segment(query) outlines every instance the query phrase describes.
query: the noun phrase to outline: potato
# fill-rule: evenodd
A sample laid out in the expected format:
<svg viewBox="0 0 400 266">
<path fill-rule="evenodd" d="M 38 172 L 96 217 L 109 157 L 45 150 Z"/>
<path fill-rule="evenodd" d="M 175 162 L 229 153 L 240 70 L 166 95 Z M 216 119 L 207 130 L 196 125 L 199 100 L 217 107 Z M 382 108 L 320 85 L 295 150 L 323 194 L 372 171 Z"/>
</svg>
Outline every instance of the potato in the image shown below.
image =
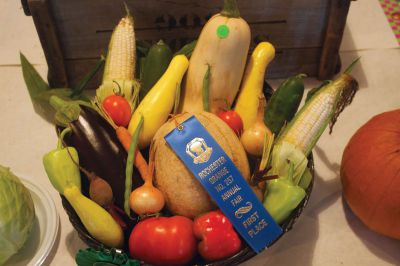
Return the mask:
<svg viewBox="0 0 400 266">
<path fill-rule="evenodd" d="M 176 122 L 181 123 L 189 118 L 191 114 L 185 113 L 174 118 L 163 125 L 157 132 L 153 140 L 152 148 L 155 154 L 155 184 L 164 194 L 168 208 L 174 215 L 182 215 L 191 218 L 193 218 L 201 214 L 217 208 L 215 204 L 200 183 L 189 170 L 165 141 L 164 137 L 176 127 Z M 202 112 L 194 115 L 209 132 L 226 153 L 236 166 L 247 181 L 250 177 L 249 165 L 246 154 L 239 140 L 233 131 L 221 120 L 216 116 L 210 113 Z"/>
</svg>

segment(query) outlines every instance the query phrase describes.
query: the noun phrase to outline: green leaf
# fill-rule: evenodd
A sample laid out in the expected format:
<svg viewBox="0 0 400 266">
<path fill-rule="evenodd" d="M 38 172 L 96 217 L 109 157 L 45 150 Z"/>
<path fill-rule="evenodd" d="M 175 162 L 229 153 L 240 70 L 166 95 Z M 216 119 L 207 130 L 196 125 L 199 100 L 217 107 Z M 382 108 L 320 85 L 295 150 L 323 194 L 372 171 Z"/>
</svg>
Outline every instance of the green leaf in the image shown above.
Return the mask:
<svg viewBox="0 0 400 266">
<path fill-rule="evenodd" d="M 20 57 L 23 75 L 34 109 L 36 113 L 49 122 L 51 123 L 60 124 L 61 120 L 63 125 L 68 119 L 63 118 L 61 114 L 56 114 L 54 109 L 49 102 L 51 97 L 55 96 L 61 99 L 70 100 L 74 91 L 72 88 L 50 88 L 49 86 L 42 78 L 33 66 L 21 52 Z M 78 87 L 79 90 L 74 99 L 78 101 L 76 103 L 91 106 L 89 98 L 82 92 L 88 82 L 93 76 L 95 71 L 99 71 L 97 68 L 88 74 Z"/>
<path fill-rule="evenodd" d="M 108 80 L 104 81 L 102 85 L 96 90 L 96 96 L 101 104 L 107 96 L 118 94 L 125 98 L 129 102 L 133 111 L 135 109 L 137 101 L 139 96 L 140 86 L 139 82 L 135 80 L 121 80 L 115 79 L 117 80 Z"/>
<path fill-rule="evenodd" d="M 312 180 L 312 176 L 311 172 L 309 168 L 306 168 L 302 176 L 298 185 L 304 189 L 305 191 L 308 188 Z"/>
<path fill-rule="evenodd" d="M 319 86 L 312 89 L 308 92 L 305 102 L 307 102 L 321 89 L 326 85 L 330 83 L 332 81 L 326 80 L 322 82 Z"/>
<path fill-rule="evenodd" d="M 33 100 L 38 101 L 50 102 L 49 101 L 51 96 L 55 96 L 59 97 L 63 99 L 68 99 L 70 96 L 72 92 L 72 89 L 68 88 L 58 88 L 56 89 L 50 89 L 39 94 L 35 96 Z"/>
<path fill-rule="evenodd" d="M 271 160 L 270 161 L 271 156 L 270 156 L 273 145 L 275 139 L 275 135 L 273 133 L 270 138 L 269 135 L 266 133 L 264 137 L 263 152 L 259 168 L 259 171 L 262 171 L 266 169 L 269 165 Z"/>
<path fill-rule="evenodd" d="M 135 159 L 135 152 L 137 148 L 137 145 L 140 133 L 144 122 L 144 118 L 143 115 L 141 115 L 139 123 L 133 134 L 131 138 L 131 143 L 129 148 L 127 160 L 126 164 L 125 179 L 124 203 L 124 210 L 126 214 L 130 217 L 131 217 L 130 211 L 129 200 L 130 195 L 132 191 L 132 181 L 133 167 Z"/>
<path fill-rule="evenodd" d="M 50 105 L 49 101 L 52 96 L 56 96 L 63 99 L 68 99 L 70 94 L 71 94 L 72 90 L 68 88 L 62 88 L 60 89 L 50 89 L 39 94 L 36 97 L 32 98 L 32 103 L 36 113 L 49 122 L 55 124 L 57 124 L 55 120 L 55 112 L 54 108 Z"/>
<path fill-rule="evenodd" d="M 83 79 L 73 90 L 71 96 L 71 98 L 75 98 L 73 99 L 79 98 L 82 94 L 87 85 L 93 78 L 97 73 L 104 65 L 105 61 L 105 57 L 104 59 L 103 55 L 95 66 Z"/>
<path fill-rule="evenodd" d="M 177 114 L 178 112 L 178 110 L 180 102 L 181 88 L 181 84 L 179 83 L 178 82 L 176 86 L 175 97 L 174 106 L 173 110 L 173 114 Z"/>
<path fill-rule="evenodd" d="M 33 66 L 21 52 L 20 54 L 20 58 L 23 75 L 25 82 L 31 98 L 33 99 L 34 98 L 39 94 L 45 91 L 50 89 L 49 86 L 42 78 Z"/>
<path fill-rule="evenodd" d="M 189 58 L 190 58 L 196 46 L 197 42 L 197 40 L 195 40 L 185 45 L 178 51 L 174 54 L 174 56 L 182 54 Z"/>
<path fill-rule="evenodd" d="M 136 40 L 136 48 L 137 52 L 141 53 L 142 55 L 146 56 L 151 46 L 151 44 L 145 41 L 140 40 Z"/>
<path fill-rule="evenodd" d="M 361 57 L 359 57 L 353 61 L 346 69 L 344 72 L 346 74 L 350 74 L 355 66 L 360 61 Z"/>
<path fill-rule="evenodd" d="M 307 168 L 308 160 L 304 155 L 302 151 L 298 149 L 293 145 L 283 140 L 281 143 L 274 145 L 272 153 L 272 160 L 271 167 L 272 165 L 271 173 L 276 174 L 280 177 L 288 179 L 296 185 L 299 183 L 302 176 L 306 168 Z M 293 164 L 293 174 L 294 175 L 290 176 L 290 165 Z"/>
<path fill-rule="evenodd" d="M 203 107 L 204 111 L 209 112 L 209 85 L 210 79 L 211 67 L 208 63 L 207 65 L 207 69 L 206 71 L 203 79 L 202 94 Z"/>
</svg>

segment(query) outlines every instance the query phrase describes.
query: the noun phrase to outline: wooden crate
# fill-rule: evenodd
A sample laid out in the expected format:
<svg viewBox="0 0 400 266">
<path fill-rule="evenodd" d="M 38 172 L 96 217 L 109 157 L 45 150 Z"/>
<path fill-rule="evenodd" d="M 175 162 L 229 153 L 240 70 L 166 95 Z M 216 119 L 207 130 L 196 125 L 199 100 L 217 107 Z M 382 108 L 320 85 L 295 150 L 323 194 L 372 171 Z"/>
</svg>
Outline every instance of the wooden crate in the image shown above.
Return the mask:
<svg viewBox="0 0 400 266">
<path fill-rule="evenodd" d="M 297 73 L 303 73 L 323 79 L 330 77 L 341 67 L 338 52 L 351 0 L 238 0 L 241 16 L 250 24 L 252 36 L 252 47 L 260 41 L 269 40 L 277 49 L 277 54 L 267 73 L 267 78 L 284 78 Z M 122 0 L 22 0 L 25 13 L 32 16 L 49 66 L 48 79 L 52 87 L 62 87 L 76 84 L 86 73 L 92 69 L 101 54 L 105 54 L 108 42 L 113 28 L 125 13 Z M 223 1 L 209 0 L 196 1 L 192 0 L 125 0 L 135 18 L 135 32 L 138 39 L 154 42 L 163 39 L 173 48 L 177 48 L 197 37 L 202 27 L 211 16 L 220 11 Z M 99 84 L 100 74 L 90 86 L 94 87 Z"/>
</svg>

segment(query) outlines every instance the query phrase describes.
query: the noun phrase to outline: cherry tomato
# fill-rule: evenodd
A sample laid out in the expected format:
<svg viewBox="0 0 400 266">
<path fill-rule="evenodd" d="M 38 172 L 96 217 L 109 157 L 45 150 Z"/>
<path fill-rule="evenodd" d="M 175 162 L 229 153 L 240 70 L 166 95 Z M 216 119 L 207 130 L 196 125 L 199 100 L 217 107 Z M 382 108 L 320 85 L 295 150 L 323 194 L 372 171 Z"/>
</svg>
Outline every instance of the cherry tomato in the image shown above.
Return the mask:
<svg viewBox="0 0 400 266">
<path fill-rule="evenodd" d="M 243 131 L 243 123 L 241 118 L 238 113 L 233 110 L 228 110 L 226 111 L 222 111 L 218 113 L 218 117 L 222 119 L 236 134 L 236 135 L 240 136 Z"/>
<path fill-rule="evenodd" d="M 124 97 L 117 95 L 111 95 L 109 96 L 108 96 L 103 100 L 102 105 L 104 109 L 114 122 L 117 126 L 122 126 L 126 127 L 129 124 L 131 116 L 131 108 L 128 102 Z"/>
<path fill-rule="evenodd" d="M 139 259 L 151 264 L 160 265 L 182 265 L 186 264 L 192 260 L 196 253 L 196 239 L 193 230 L 193 221 L 188 218 L 181 216 L 174 216 L 170 217 L 157 217 L 145 219 L 137 224 L 132 231 L 129 240 L 129 250 L 131 257 Z"/>
</svg>

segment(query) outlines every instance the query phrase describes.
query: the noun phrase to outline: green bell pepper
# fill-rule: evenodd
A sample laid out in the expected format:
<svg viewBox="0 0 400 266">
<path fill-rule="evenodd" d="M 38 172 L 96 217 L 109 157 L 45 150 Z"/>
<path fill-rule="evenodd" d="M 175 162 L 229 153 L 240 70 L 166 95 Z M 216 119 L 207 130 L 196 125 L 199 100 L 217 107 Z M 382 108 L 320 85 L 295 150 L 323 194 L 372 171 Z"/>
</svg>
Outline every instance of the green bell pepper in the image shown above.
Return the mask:
<svg viewBox="0 0 400 266">
<path fill-rule="evenodd" d="M 265 199 L 263 204 L 268 212 L 278 224 L 282 223 L 299 204 L 302 201 L 306 194 L 303 188 L 299 187 L 289 180 L 284 178 L 278 178 L 267 182 L 267 189 L 268 193 Z"/>
<path fill-rule="evenodd" d="M 289 168 L 287 176 L 282 176 L 276 179 L 271 180 L 267 182 L 266 195 L 264 199 L 263 204 L 267 211 L 278 224 L 282 223 L 300 203 L 304 198 L 306 194 L 305 190 L 296 183 L 294 177 L 294 163 L 288 160 Z"/>
</svg>

